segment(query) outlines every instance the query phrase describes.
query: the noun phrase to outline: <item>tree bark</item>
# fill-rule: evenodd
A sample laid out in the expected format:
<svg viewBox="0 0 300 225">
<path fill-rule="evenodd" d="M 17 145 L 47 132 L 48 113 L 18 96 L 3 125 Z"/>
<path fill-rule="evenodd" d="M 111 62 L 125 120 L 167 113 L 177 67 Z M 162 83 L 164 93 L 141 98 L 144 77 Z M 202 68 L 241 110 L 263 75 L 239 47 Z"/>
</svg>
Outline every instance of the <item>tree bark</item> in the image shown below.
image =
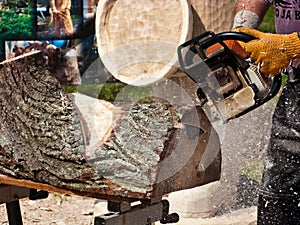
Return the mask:
<svg viewBox="0 0 300 225">
<path fill-rule="evenodd" d="M 130 103 L 123 103 L 116 105 L 79 94 L 68 94 L 63 91 L 58 81 L 50 73 L 43 60 L 42 53 L 31 53 L 0 64 L 0 172 L 11 177 L 28 180 L 87 195 L 100 197 L 107 200 L 119 198 L 125 199 L 150 198 L 174 191 L 204 184 L 220 178 L 220 149 L 218 137 L 201 108 L 180 107 L 161 102 L 153 102 L 148 104 Z"/>
</svg>

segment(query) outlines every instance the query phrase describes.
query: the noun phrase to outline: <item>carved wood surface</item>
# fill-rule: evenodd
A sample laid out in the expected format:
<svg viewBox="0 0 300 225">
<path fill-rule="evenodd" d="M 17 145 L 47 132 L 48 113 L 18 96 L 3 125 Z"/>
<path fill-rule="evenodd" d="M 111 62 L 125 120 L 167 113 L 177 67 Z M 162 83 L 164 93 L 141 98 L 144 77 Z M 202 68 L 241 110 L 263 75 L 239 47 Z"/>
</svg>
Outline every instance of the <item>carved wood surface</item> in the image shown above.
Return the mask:
<svg viewBox="0 0 300 225">
<path fill-rule="evenodd" d="M 234 18 L 234 14 L 235 0 L 225 0 L 221 1 L 217 0 L 204 0 L 200 1 L 196 0 L 187 0 L 191 5 L 193 13 L 194 22 L 193 23 L 193 37 L 197 36 L 205 31 L 212 31 L 216 33 L 227 31 L 230 31 L 232 28 Z"/>
<path fill-rule="evenodd" d="M 119 1 L 104 0 L 99 2 L 97 10 L 95 27 L 99 54 L 104 64 L 113 76 L 125 83 L 139 85 L 146 85 L 165 77 L 173 75 L 178 68 L 177 61 L 177 46 L 182 43 L 188 40 L 192 37 L 192 14 L 187 0 L 167 0 L 163 1 L 157 0 L 147 0 L 141 1 L 137 0 Z"/>
</svg>

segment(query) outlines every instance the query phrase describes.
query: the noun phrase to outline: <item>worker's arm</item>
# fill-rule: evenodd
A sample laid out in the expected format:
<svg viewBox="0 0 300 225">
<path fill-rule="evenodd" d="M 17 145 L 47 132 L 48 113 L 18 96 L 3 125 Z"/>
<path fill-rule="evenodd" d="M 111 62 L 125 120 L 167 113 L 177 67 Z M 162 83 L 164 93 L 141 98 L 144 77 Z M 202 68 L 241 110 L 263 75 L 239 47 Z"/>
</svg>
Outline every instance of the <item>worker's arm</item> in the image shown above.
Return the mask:
<svg viewBox="0 0 300 225">
<path fill-rule="evenodd" d="M 258 27 L 267 11 L 272 4 L 272 0 L 237 0 L 236 3 L 235 11 L 236 15 L 235 15 L 233 28 L 241 27 L 258 28 Z"/>
<path fill-rule="evenodd" d="M 250 58 L 259 66 L 262 73 L 269 76 L 273 76 L 279 74 L 293 61 L 300 58 L 300 40 L 297 33 L 286 35 L 263 33 L 254 29 L 257 29 L 265 14 L 273 2 L 272 0 L 236 0 L 236 15 L 234 21 L 234 29 L 248 34 L 254 37 L 256 39 L 245 44 L 244 47 Z"/>
</svg>

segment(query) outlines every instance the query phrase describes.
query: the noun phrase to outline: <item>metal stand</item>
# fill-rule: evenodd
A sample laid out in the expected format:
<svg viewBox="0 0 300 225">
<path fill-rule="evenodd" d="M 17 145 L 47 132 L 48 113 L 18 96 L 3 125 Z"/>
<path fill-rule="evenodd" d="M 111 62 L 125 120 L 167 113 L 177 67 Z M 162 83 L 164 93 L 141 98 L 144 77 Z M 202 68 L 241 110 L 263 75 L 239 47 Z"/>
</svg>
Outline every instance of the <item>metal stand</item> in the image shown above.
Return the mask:
<svg viewBox="0 0 300 225">
<path fill-rule="evenodd" d="M 128 203 L 120 202 L 116 202 L 108 201 L 108 209 L 111 213 L 100 216 L 94 218 L 94 225 L 150 225 L 155 222 L 159 221 L 163 224 L 172 223 L 177 223 L 179 220 L 179 215 L 176 213 L 169 214 L 169 202 L 160 198 L 156 199 L 144 200 L 137 202 Z M 7 185 L 0 185 L 0 204 L 6 203 L 7 214 L 9 225 L 23 225 L 21 212 L 20 208 L 19 199 L 29 197 L 30 200 L 34 200 L 43 199 L 48 197 L 48 191 L 37 191 L 36 189 L 32 189 L 24 187 L 13 186 Z"/>
<path fill-rule="evenodd" d="M 108 202 L 108 210 L 112 212 L 98 217 L 95 217 L 94 221 L 94 225 L 150 225 L 155 222 L 159 221 L 163 224 L 172 223 L 177 223 L 179 220 L 179 215 L 176 213 L 169 214 L 169 203 L 167 200 L 158 200 L 149 200 L 141 201 L 141 204 L 131 206 L 131 203 L 126 203 Z"/>
<path fill-rule="evenodd" d="M 0 204 L 5 203 L 6 205 L 7 214 L 9 225 L 23 225 L 22 216 L 19 201 L 19 199 L 29 197 L 30 200 L 34 200 L 43 199 L 48 197 L 48 192 L 46 191 L 38 191 L 35 189 L 31 189 L 23 187 L 14 186 L 6 185 L 0 185 Z"/>
<path fill-rule="evenodd" d="M 19 200 L 16 200 L 11 202 L 6 203 L 6 207 L 8 219 L 9 225 L 23 225 L 21 212 L 20 207 Z"/>
</svg>

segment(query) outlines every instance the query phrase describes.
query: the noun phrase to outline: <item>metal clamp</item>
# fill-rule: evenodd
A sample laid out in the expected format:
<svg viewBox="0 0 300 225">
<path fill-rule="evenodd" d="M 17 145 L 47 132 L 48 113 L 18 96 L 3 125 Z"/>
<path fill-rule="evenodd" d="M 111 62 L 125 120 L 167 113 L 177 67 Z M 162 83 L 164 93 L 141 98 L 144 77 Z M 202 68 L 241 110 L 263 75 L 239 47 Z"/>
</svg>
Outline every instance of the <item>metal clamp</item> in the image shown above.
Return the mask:
<svg viewBox="0 0 300 225">
<path fill-rule="evenodd" d="M 94 225 L 149 225 L 152 223 L 159 221 L 163 224 L 172 223 L 177 223 L 179 220 L 179 215 L 176 213 L 169 214 L 169 202 L 166 200 L 152 201 L 154 200 L 144 200 L 140 202 L 142 203 L 132 206 L 131 207 L 131 203 L 124 203 L 108 202 L 108 210 L 112 212 L 98 217 L 95 217 L 94 221 Z"/>
</svg>

